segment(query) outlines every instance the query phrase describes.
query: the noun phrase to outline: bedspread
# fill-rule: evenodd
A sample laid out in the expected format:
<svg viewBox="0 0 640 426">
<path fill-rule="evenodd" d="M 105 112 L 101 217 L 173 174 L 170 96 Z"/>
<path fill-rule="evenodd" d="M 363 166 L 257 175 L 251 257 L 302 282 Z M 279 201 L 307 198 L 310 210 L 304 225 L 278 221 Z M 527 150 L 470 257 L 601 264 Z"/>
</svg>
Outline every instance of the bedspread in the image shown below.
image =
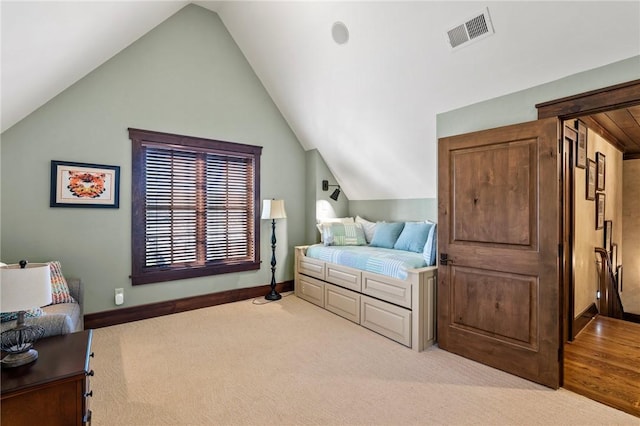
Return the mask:
<svg viewBox="0 0 640 426">
<path fill-rule="evenodd" d="M 366 246 L 325 246 L 321 243 L 307 247 L 306 256 L 324 261 L 346 266 L 400 279 L 405 281 L 408 276 L 407 270 L 410 269 L 420 268 L 428 266 L 422 253 L 418 253 L 400 250 Z"/>
</svg>

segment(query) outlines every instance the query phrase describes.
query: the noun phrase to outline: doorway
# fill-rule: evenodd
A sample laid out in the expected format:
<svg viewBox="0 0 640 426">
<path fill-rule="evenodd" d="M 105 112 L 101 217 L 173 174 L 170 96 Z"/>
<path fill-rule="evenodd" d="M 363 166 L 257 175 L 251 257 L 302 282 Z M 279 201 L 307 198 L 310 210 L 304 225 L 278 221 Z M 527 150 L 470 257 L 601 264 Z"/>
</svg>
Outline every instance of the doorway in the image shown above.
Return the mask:
<svg viewBox="0 0 640 426">
<path fill-rule="evenodd" d="M 535 105 L 538 110 L 538 118 L 556 117 L 567 122 L 578 120 L 584 126 L 598 133 L 615 148 L 623 153 L 623 161 L 640 159 L 640 79 L 629 82 Z M 566 340 L 571 340 L 582 330 L 598 311 L 596 305 L 587 307 L 583 305 L 577 311 L 572 309 L 576 303 L 576 279 L 583 279 L 575 275 L 576 260 L 573 254 L 573 247 L 569 248 L 570 257 L 565 261 L 565 311 L 564 324 Z M 567 181 L 578 184 L 585 179 L 585 173 L 589 165 L 587 160 L 585 171 L 576 171 L 575 167 L 568 168 L 565 172 Z M 575 221 L 575 210 L 582 207 L 571 204 L 571 209 L 565 213 L 571 215 L 569 234 L 564 236 L 574 245 Z M 620 267 L 620 280 L 624 274 Z M 596 160 L 594 153 L 590 159 Z M 622 263 L 618 258 L 615 263 Z M 590 198 L 588 193 L 584 198 Z M 594 199 L 591 203 L 598 203 Z"/>
</svg>

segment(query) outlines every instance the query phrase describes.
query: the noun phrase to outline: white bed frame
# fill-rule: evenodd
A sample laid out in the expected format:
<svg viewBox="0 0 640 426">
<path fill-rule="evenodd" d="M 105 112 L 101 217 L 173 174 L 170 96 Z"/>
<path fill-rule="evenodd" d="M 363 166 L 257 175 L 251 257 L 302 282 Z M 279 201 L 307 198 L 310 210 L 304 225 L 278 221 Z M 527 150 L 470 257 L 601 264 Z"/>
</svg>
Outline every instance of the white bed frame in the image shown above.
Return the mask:
<svg viewBox="0 0 640 426">
<path fill-rule="evenodd" d="M 307 246 L 296 246 L 295 251 L 295 294 L 301 298 L 396 341 L 417 351 L 421 351 L 435 342 L 435 298 L 437 270 L 436 266 L 408 270 L 407 281 L 331 263 L 312 258 L 306 257 Z"/>
</svg>

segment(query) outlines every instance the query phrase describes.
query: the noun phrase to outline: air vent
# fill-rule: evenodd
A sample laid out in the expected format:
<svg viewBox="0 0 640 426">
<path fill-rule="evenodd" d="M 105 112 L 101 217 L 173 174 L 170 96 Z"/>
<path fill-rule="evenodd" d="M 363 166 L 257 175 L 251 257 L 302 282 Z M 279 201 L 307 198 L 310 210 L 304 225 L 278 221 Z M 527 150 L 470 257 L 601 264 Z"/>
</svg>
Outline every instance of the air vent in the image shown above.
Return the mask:
<svg viewBox="0 0 640 426">
<path fill-rule="evenodd" d="M 454 51 L 471 43 L 482 39 L 495 33 L 490 18 L 488 8 L 474 16 L 466 19 L 464 23 L 449 29 L 447 32 L 449 43 Z"/>
</svg>

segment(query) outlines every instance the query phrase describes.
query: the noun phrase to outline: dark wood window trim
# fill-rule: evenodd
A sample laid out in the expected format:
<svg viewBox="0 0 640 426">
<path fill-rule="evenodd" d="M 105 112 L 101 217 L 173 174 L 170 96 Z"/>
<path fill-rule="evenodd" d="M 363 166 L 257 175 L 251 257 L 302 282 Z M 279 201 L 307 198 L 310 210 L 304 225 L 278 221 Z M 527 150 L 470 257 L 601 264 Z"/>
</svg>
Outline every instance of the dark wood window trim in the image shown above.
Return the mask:
<svg viewBox="0 0 640 426">
<path fill-rule="evenodd" d="M 130 128 L 129 133 L 132 144 L 132 285 L 184 279 L 210 275 L 260 269 L 260 219 L 259 215 L 260 183 L 260 159 L 262 147 L 222 141 Z M 156 246 L 161 246 L 153 252 L 146 248 L 154 232 Z M 159 207 L 151 208 L 147 200 L 161 200 Z M 179 242 L 180 237 L 187 240 L 186 247 Z M 147 219 L 154 213 L 158 220 Z"/>
</svg>

